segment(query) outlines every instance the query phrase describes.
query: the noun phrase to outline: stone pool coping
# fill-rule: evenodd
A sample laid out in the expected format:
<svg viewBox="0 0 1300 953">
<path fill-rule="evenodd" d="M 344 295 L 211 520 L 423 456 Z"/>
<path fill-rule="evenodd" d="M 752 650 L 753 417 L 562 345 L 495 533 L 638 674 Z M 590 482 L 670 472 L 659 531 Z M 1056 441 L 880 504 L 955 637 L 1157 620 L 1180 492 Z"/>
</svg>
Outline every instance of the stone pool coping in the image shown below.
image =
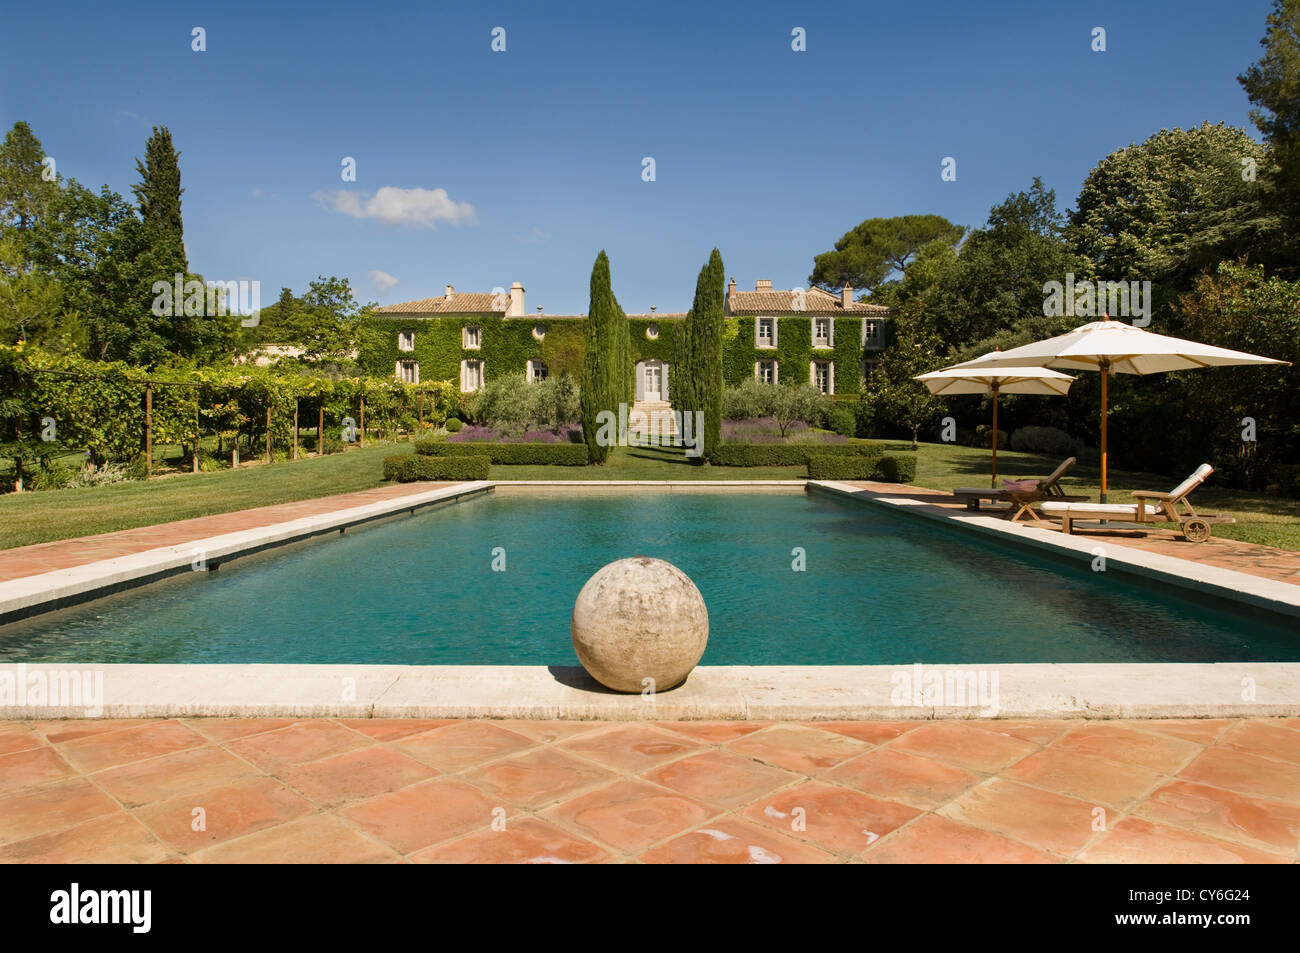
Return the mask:
<svg viewBox="0 0 1300 953">
<path fill-rule="evenodd" d="M 982 718 L 995 714 L 977 705 L 943 707 L 890 699 L 913 666 L 707 666 L 696 669 L 686 684 L 649 701 L 606 692 L 579 669 L 542 666 L 440 666 L 148 664 L 0 664 L 0 687 L 6 674 L 102 672 L 104 705 L 97 716 L 112 718 L 210 716 L 500 718 L 602 720 L 822 720 Z M 0 623 L 193 569 L 199 555 L 210 569 L 221 561 L 493 490 L 616 489 L 812 491 L 881 505 L 1062 558 L 1092 560 L 1098 541 L 934 506 L 902 496 L 835 481 L 479 481 L 435 488 L 325 513 L 122 556 L 0 583 Z M 925 665 L 925 671 L 999 679 L 997 718 L 1208 718 L 1300 715 L 1300 663 L 1244 663 Z M 1294 617 L 1300 615 L 1300 587 L 1106 542 L 1108 572 L 1113 569 Z M 79 718 L 87 715 L 86 705 L 8 704 L 0 696 L 0 718 Z"/>
<path fill-rule="evenodd" d="M 538 720 L 827 721 L 947 719 L 1118 718 L 1222 718 L 1300 716 L 1300 663 L 1101 663 L 973 665 L 785 666 L 701 666 L 679 687 L 650 698 L 608 692 L 576 666 L 435 666 L 312 664 L 0 664 L 0 683 L 11 674 L 15 684 L 54 683 L 74 673 L 102 673 L 102 696 L 98 712 L 83 704 L 9 704 L 0 696 L 0 719 L 209 717 L 492 718 Z M 967 680 L 995 688 L 996 704 L 935 705 L 926 703 L 922 688 L 933 673 L 945 681 Z M 1249 684 L 1254 700 L 1243 699 Z"/>
<path fill-rule="evenodd" d="M 1073 559 L 1090 566 L 1100 550 L 1104 554 L 1106 572 L 1117 571 L 1231 602 L 1243 604 L 1276 616 L 1300 618 L 1300 587 L 1260 576 L 1130 547 L 1107 540 L 1066 534 L 996 517 L 933 505 L 891 492 L 882 492 L 844 482 L 809 480 L 809 490 L 895 508 L 899 511 L 953 526 L 1019 547 Z"/>
</svg>

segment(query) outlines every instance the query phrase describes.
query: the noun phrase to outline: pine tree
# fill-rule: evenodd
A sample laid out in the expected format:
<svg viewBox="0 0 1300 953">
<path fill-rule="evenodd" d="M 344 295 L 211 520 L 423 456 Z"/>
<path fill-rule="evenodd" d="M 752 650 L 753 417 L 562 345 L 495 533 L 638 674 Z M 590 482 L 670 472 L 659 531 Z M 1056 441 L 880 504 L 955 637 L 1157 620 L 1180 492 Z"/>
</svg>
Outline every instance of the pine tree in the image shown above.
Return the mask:
<svg viewBox="0 0 1300 953">
<path fill-rule="evenodd" d="M 609 440 L 598 442 L 599 424 L 597 418 L 602 411 L 609 411 L 617 415 L 619 402 L 625 400 L 629 374 L 624 365 L 628 347 L 627 322 L 612 292 L 609 261 L 603 249 L 595 260 L 590 281 L 590 298 L 586 332 L 586 344 L 582 372 L 580 400 L 582 428 L 591 463 L 604 464 L 610 452 Z"/>
<path fill-rule="evenodd" d="M 144 161 L 137 159 L 137 171 L 141 177 L 141 182 L 131 187 L 139 204 L 141 215 L 146 224 L 158 226 L 180 246 L 183 238 L 183 226 L 181 208 L 181 178 L 178 161 L 179 153 L 174 150 L 170 130 L 165 127 L 155 127 L 147 142 Z"/>
<path fill-rule="evenodd" d="M 58 194 L 57 182 L 45 179 L 44 148 L 26 122 L 18 121 L 6 134 L 0 149 L 0 226 L 12 226 L 22 233 L 31 229 L 41 221 Z"/>
</svg>

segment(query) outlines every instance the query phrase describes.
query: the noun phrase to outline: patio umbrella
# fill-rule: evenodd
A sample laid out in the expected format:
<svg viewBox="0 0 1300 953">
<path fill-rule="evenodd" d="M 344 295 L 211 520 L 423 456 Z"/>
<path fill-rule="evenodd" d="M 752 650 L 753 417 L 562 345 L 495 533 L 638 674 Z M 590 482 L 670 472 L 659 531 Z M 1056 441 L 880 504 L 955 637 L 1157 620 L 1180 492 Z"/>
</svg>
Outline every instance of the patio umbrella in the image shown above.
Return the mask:
<svg viewBox="0 0 1300 953">
<path fill-rule="evenodd" d="M 1207 367 L 1290 363 L 1243 352 L 1157 334 L 1107 317 L 1103 320 L 1083 325 L 1068 333 L 1005 351 L 996 351 L 950 369 L 1047 366 L 1069 370 L 1092 370 L 1101 372 L 1101 476 L 1100 501 L 1105 504 L 1107 493 L 1107 414 L 1108 380 L 1111 373 L 1146 374 Z"/>
<path fill-rule="evenodd" d="M 991 396 L 993 401 L 992 422 L 993 429 L 992 446 L 992 485 L 996 487 L 997 475 L 997 422 L 999 393 L 1064 396 L 1075 378 L 1041 366 L 984 368 L 959 365 L 917 376 L 915 379 L 923 382 L 930 392 L 937 395 L 960 394 L 983 394 Z"/>
</svg>

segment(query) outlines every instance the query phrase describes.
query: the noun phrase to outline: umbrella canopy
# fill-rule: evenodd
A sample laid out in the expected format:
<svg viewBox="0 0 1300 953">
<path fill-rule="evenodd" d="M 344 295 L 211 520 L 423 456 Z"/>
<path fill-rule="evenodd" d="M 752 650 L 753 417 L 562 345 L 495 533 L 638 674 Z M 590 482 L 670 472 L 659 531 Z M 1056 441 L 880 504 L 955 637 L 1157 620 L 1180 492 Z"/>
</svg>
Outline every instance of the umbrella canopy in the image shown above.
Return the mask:
<svg viewBox="0 0 1300 953">
<path fill-rule="evenodd" d="M 1107 318 L 1081 326 L 1068 333 L 1005 351 L 997 351 L 949 369 L 960 370 L 1021 367 L 1031 365 L 1102 372 L 1101 409 L 1101 501 L 1106 503 L 1107 483 L 1107 412 L 1108 378 L 1111 373 L 1147 374 L 1215 366 L 1233 366 L 1289 363 L 1252 354 L 1162 335 Z"/>
<path fill-rule="evenodd" d="M 959 365 L 915 377 L 932 393 L 937 395 L 984 394 L 993 398 L 992 485 L 996 487 L 997 471 L 997 418 L 999 393 L 1064 396 L 1075 379 L 1068 375 L 1040 366 L 1011 366 L 988 368 Z"/>
</svg>

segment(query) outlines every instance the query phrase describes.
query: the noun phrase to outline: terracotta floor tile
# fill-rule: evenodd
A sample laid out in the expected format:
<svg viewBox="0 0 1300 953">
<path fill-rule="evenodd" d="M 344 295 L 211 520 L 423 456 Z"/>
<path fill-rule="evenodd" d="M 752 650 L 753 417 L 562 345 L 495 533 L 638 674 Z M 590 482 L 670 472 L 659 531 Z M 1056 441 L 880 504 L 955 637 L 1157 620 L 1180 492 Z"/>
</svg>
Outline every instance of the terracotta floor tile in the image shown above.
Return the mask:
<svg viewBox="0 0 1300 953">
<path fill-rule="evenodd" d="M 913 721 L 881 722 L 812 722 L 802 723 L 808 726 L 843 734 L 874 745 L 887 743 L 907 732 L 926 723 L 920 719 Z"/>
<path fill-rule="evenodd" d="M 919 815 L 917 809 L 818 781 L 807 781 L 793 788 L 780 792 L 753 805 L 742 813 L 746 818 L 838 854 L 859 854 L 878 840 Z"/>
<path fill-rule="evenodd" d="M 836 856 L 771 830 L 735 817 L 724 817 L 711 822 L 706 826 L 679 837 L 642 854 L 639 860 L 652 864 L 819 864 L 840 862 Z"/>
<path fill-rule="evenodd" d="M 1141 816 L 1166 825 L 1184 828 L 1218 838 L 1294 856 L 1300 845 L 1300 805 L 1258 798 L 1201 784 L 1177 780 L 1168 783 L 1152 794 L 1135 812 Z"/>
<path fill-rule="evenodd" d="M 1286 857 L 1157 824 L 1141 818 L 1125 817 L 1078 856 L 1079 861 L 1089 863 L 1167 864 L 1184 863 L 1211 864 L 1247 863 L 1286 863 Z"/>
<path fill-rule="evenodd" d="M 181 796 L 152 804 L 134 811 L 135 815 L 166 843 L 182 853 L 191 853 L 260 830 L 277 826 L 314 812 L 316 808 L 275 779 L 263 776 L 247 779 L 232 785 L 207 789 L 196 796 Z M 194 830 L 197 823 L 202 829 Z"/>
<path fill-rule="evenodd" d="M 275 773 L 295 764 L 316 760 L 364 746 L 370 743 L 365 737 L 329 720 L 298 721 L 286 727 L 232 741 L 225 746 L 231 751 L 268 773 Z"/>
<path fill-rule="evenodd" d="M 646 779 L 720 809 L 731 810 L 746 805 L 780 787 L 800 780 L 801 776 L 776 767 L 758 762 L 728 750 L 708 750 L 650 770 L 642 775 Z"/>
<path fill-rule="evenodd" d="M 176 720 L 149 723 L 116 731 L 106 732 L 83 737 L 57 746 L 59 753 L 78 770 L 88 773 L 204 745 L 208 740 Z"/>
<path fill-rule="evenodd" d="M 537 744 L 532 739 L 485 721 L 463 721 L 404 738 L 392 743 L 393 748 L 445 773 L 455 773 L 481 765 L 491 760 L 524 750 Z"/>
<path fill-rule="evenodd" d="M 0 755 L 3 755 L 44 746 L 45 742 L 41 736 L 24 723 L 7 723 L 0 725 Z"/>
<path fill-rule="evenodd" d="M 44 747 L 24 750 L 0 756 L 0 795 L 66 778 L 77 773 L 52 748 Z"/>
<path fill-rule="evenodd" d="M 637 773 L 700 749 L 701 745 L 678 734 L 665 731 L 650 725 L 634 723 L 617 725 L 599 732 L 584 735 L 559 743 L 563 749 L 622 772 Z"/>
<path fill-rule="evenodd" d="M 994 833 L 959 823 L 932 813 L 884 839 L 866 851 L 862 858 L 866 863 L 953 864 L 1037 864 L 1060 863 L 1059 859 L 1043 851 L 1028 847 Z"/>
<path fill-rule="evenodd" d="M 31 722 L 33 728 L 44 735 L 51 744 L 61 744 L 85 737 L 142 725 L 158 723 L 164 719 L 68 719 L 64 720 L 42 720 Z"/>
<path fill-rule="evenodd" d="M 866 752 L 826 773 L 824 779 L 848 786 L 864 793 L 926 809 L 933 809 L 947 802 L 964 790 L 980 781 L 980 777 L 963 769 L 928 758 L 920 757 L 890 748 L 878 748 Z"/>
<path fill-rule="evenodd" d="M 1256 796 L 1300 803 L 1300 766 L 1254 755 L 1235 749 L 1217 745 L 1208 748 L 1190 764 L 1179 773 L 1180 778 L 1225 788 Z"/>
<path fill-rule="evenodd" d="M 1008 836 L 1025 844 L 1068 857 L 1080 849 L 1093 837 L 1094 805 L 1086 801 L 1039 790 L 999 779 L 992 779 L 972 789 L 941 809 L 940 813 L 952 820 Z"/>
<path fill-rule="evenodd" d="M 1163 735 L 1113 724 L 1092 722 L 1074 729 L 1053 744 L 1054 747 L 1098 756 L 1109 760 L 1140 765 L 1167 775 L 1175 773 L 1200 751 L 1201 745 L 1170 735 Z"/>
<path fill-rule="evenodd" d="M 1131 722 L 1131 726 L 1174 736 L 1203 745 L 1207 745 L 1213 742 L 1234 722 L 1230 719 L 1155 719 Z"/>
<path fill-rule="evenodd" d="M 477 829 L 489 827 L 496 818 L 508 816 L 508 812 L 494 814 L 494 808 L 502 808 L 477 789 L 461 782 L 445 779 L 436 779 L 342 808 L 339 814 L 401 853 L 406 854 Z"/>
<path fill-rule="evenodd" d="M 795 724 L 782 724 L 773 726 L 728 744 L 730 750 L 789 770 L 811 775 L 819 774 L 866 750 L 868 744 L 845 734 Z"/>
<path fill-rule="evenodd" d="M 84 864 L 89 863 L 115 864 L 156 862 L 169 856 L 171 852 L 135 819 L 125 812 L 117 811 L 94 819 L 62 831 L 49 833 L 0 846 L 0 863 Z"/>
<path fill-rule="evenodd" d="M 308 864 L 343 863 L 390 863 L 401 860 L 395 853 L 352 829 L 333 815 L 313 815 L 206 849 L 192 856 L 193 861 L 203 863 Z"/>
<path fill-rule="evenodd" d="M 1077 720 L 1019 720 L 988 718 L 975 718 L 963 722 L 964 725 L 989 731 L 1038 745 L 1044 745 L 1059 737 L 1072 727 L 1081 723 Z"/>
<path fill-rule="evenodd" d="M 1067 749 L 1051 747 L 1036 752 L 1001 772 L 1001 777 L 1017 781 L 1105 806 L 1126 810 L 1157 786 L 1164 776 L 1157 772 L 1132 764 L 1125 764 Z"/>
<path fill-rule="evenodd" d="M 289 767 L 277 772 L 277 777 L 309 799 L 322 806 L 329 807 L 390 792 L 433 777 L 438 771 L 401 753 L 381 745 L 373 745 L 304 764 Z"/>
<path fill-rule="evenodd" d="M 48 785 L 0 798 L 0 843 L 24 839 L 58 831 L 109 813 L 121 812 L 121 808 L 94 785 L 80 777 Z"/>
<path fill-rule="evenodd" d="M 716 812 L 701 803 L 660 787 L 640 781 L 620 781 L 566 801 L 548 810 L 544 816 L 598 842 L 625 852 L 642 850 L 657 842 L 699 825 Z"/>
<path fill-rule="evenodd" d="M 500 760 L 462 775 L 464 780 L 482 789 L 489 797 L 533 810 L 537 810 L 600 784 L 606 784 L 618 778 L 614 772 L 551 747 L 531 750 L 521 755 Z"/>
<path fill-rule="evenodd" d="M 210 746 L 191 749 L 113 768 L 95 774 L 93 779 L 128 809 L 179 795 L 185 795 L 227 785 L 241 779 L 256 776 L 259 772 L 243 760 L 220 748 Z"/>
<path fill-rule="evenodd" d="M 947 721 L 927 723 L 889 744 L 890 749 L 932 758 L 971 771 L 993 774 L 1036 750 L 1032 743 L 1000 733 L 970 726 L 962 722 Z"/>
<path fill-rule="evenodd" d="M 186 719 L 183 723 L 211 740 L 221 743 L 290 726 L 295 723 L 295 719 L 285 718 L 197 718 Z"/>
<path fill-rule="evenodd" d="M 509 820 L 504 830 L 484 830 L 419 852 L 410 859 L 419 863 L 463 864 L 477 863 L 522 864 L 577 864 L 602 862 L 613 857 L 608 852 L 586 840 L 540 819 L 525 815 Z"/>
<path fill-rule="evenodd" d="M 590 721 L 549 721 L 525 719 L 493 721 L 495 724 L 539 742 L 550 744 L 583 734 L 609 727 L 610 722 Z"/>
<path fill-rule="evenodd" d="M 364 734 L 377 741 L 391 741 L 453 723 L 453 719 L 414 719 L 392 718 L 390 719 L 336 719 L 340 724 Z"/>
<path fill-rule="evenodd" d="M 680 734 L 704 744 L 717 745 L 723 744 L 767 727 L 771 723 L 759 721 L 702 722 L 657 722 L 657 726 L 666 730 Z"/>
<path fill-rule="evenodd" d="M 1235 725 L 1223 734 L 1218 744 L 1264 757 L 1300 764 L 1300 732 L 1265 721 L 1244 721 Z"/>
</svg>

